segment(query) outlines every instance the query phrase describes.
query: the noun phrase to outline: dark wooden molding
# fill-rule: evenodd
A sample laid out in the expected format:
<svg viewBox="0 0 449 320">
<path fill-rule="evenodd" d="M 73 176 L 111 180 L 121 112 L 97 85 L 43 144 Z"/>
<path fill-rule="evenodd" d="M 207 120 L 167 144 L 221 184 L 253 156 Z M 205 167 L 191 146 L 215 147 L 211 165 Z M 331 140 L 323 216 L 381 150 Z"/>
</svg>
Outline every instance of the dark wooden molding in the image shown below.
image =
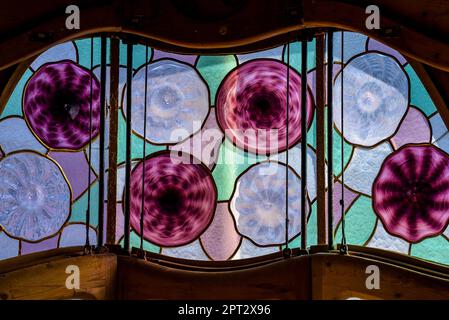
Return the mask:
<svg viewBox="0 0 449 320">
<path fill-rule="evenodd" d="M 158 260 L 153 259 L 146 261 L 133 255 L 98 254 L 84 255 L 81 247 L 59 249 L 10 259 L 0 262 L 0 297 L 4 299 L 69 299 L 73 298 L 90 299 L 235 299 L 239 300 L 248 299 L 346 299 L 352 297 L 367 299 L 449 299 L 449 268 L 404 255 L 373 248 L 349 246 L 349 255 L 343 255 L 336 251 L 328 251 L 325 246 L 316 246 L 309 254 L 288 258 L 268 256 L 251 259 L 223 262 L 221 267 L 218 262 L 199 262 L 159 256 Z M 81 289 L 70 290 L 66 288 L 65 283 L 68 275 L 65 271 L 68 265 L 78 265 L 81 272 Z M 368 290 L 365 284 L 367 277 L 366 268 L 370 265 L 378 266 L 380 273 L 380 290 Z"/>
<path fill-rule="evenodd" d="M 61 250 L 53 251 L 53 254 L 46 253 L 39 256 L 33 255 L 21 257 L 0 262 L 0 299 L 15 300 L 71 299 L 76 298 L 102 300 L 116 298 L 117 260 L 117 256 L 110 254 L 88 255 L 83 255 L 79 253 L 79 248 L 77 248 L 78 252 L 77 255 L 74 250 Z M 66 273 L 66 269 L 70 264 L 79 267 L 80 273 L 80 289 L 68 289 L 66 286 L 66 279 L 70 275 Z M 15 269 L 2 269 L 9 264 L 11 265 L 18 260 L 22 260 L 22 267 L 15 266 Z M 69 254 L 63 254 L 64 251 Z"/>
<path fill-rule="evenodd" d="M 122 0 L 102 1 L 81 1 L 81 30 L 66 30 L 65 25 L 65 7 L 72 3 L 68 0 L 45 0 L 40 2 L 38 8 L 23 11 L 24 7 L 35 7 L 35 3 L 29 0 L 4 5 L 8 7 L 0 9 L 0 70 L 31 57 L 58 43 L 99 32 L 116 32 L 137 35 L 147 38 L 152 46 L 172 51 L 212 53 L 246 52 L 274 46 L 287 40 L 291 34 L 305 28 L 322 27 L 334 27 L 363 33 L 383 42 L 409 56 L 421 62 L 449 71 L 449 44 L 446 40 L 449 36 L 449 11 L 441 0 L 422 1 L 418 0 L 379 0 L 369 3 L 379 5 L 381 13 L 381 31 L 367 30 L 365 26 L 367 4 L 359 1 L 341 0 L 304 0 L 300 2 L 283 0 L 275 1 L 247 0 L 240 9 L 222 19 L 197 21 L 179 10 L 172 1 L 143 0 L 129 1 Z"/>
</svg>

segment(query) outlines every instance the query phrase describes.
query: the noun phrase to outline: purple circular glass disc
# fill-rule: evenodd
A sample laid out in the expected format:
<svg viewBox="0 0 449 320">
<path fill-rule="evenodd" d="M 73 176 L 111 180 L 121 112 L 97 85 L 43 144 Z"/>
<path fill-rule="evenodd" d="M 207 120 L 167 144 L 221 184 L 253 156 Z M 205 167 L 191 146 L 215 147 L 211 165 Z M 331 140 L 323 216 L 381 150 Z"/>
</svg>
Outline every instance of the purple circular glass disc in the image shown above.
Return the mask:
<svg viewBox="0 0 449 320">
<path fill-rule="evenodd" d="M 259 59 L 243 64 L 228 74 L 219 89 L 216 100 L 216 109 L 218 122 L 225 133 L 237 146 L 246 151 L 259 154 L 264 154 L 281 152 L 287 149 L 286 141 L 287 107 L 287 66 L 279 61 L 267 59 Z M 300 141 L 302 135 L 301 128 L 301 77 L 294 69 L 289 69 L 289 148 Z M 314 107 L 312 95 L 308 87 L 306 100 L 307 116 L 307 127 L 309 127 L 313 118 Z M 278 130 L 277 134 L 270 135 L 269 130 Z"/>
<path fill-rule="evenodd" d="M 373 207 L 388 232 L 413 243 L 419 242 L 424 239 L 442 233 L 449 221 L 449 156 L 439 149 L 431 145 L 407 145 L 387 157 L 380 170 L 373 184 Z"/>
<path fill-rule="evenodd" d="M 186 154 L 179 156 L 178 152 L 162 151 L 152 155 L 136 165 L 131 174 L 131 215 L 130 220 L 132 228 L 140 235 L 140 224 L 142 193 L 142 184 L 143 166 L 145 162 L 144 219 L 144 226 L 143 235 L 144 239 L 157 245 L 166 247 L 179 246 L 189 243 L 200 236 L 211 222 L 216 205 L 217 191 L 212 177 L 208 169 L 198 161 L 192 162 L 193 157 Z"/>
<path fill-rule="evenodd" d="M 90 113 L 91 85 L 92 80 L 92 139 L 98 134 L 100 125 L 100 83 L 93 74 L 71 61 L 66 60 L 61 62 L 45 64 L 31 77 L 25 90 L 23 107 L 26 120 L 34 132 L 44 144 L 53 149 L 60 149 L 77 150 L 83 148 L 89 141 Z"/>
</svg>

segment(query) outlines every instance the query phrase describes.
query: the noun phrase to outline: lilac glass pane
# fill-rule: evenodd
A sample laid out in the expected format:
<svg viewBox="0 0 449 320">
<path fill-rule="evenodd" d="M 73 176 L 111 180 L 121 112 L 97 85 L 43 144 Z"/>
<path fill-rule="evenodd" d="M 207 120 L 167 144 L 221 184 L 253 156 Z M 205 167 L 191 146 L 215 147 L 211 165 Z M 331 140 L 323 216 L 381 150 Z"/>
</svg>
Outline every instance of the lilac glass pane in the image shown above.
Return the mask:
<svg viewBox="0 0 449 320">
<path fill-rule="evenodd" d="M 281 62 L 270 60 L 261 59 L 242 64 L 236 69 L 229 73 L 221 85 L 217 95 L 216 103 L 217 117 L 219 124 L 231 141 L 235 141 L 237 146 L 250 152 L 263 154 L 284 151 L 287 147 L 286 142 L 287 66 Z M 289 84 L 289 126 L 296 129 L 289 131 L 289 148 L 301 140 L 301 132 L 300 128 L 301 118 L 300 102 L 301 98 L 301 81 L 300 76 L 295 70 L 290 68 L 289 75 L 290 79 Z M 314 105 L 311 93 L 308 89 L 307 100 L 307 126 L 309 126 L 313 118 Z M 276 130 L 275 134 L 270 134 L 269 130 Z"/>
<path fill-rule="evenodd" d="M 38 70 L 31 78 L 25 90 L 23 111 L 29 124 L 40 140 L 53 149 L 67 149 L 74 150 L 82 148 L 89 142 L 91 84 L 92 82 L 92 138 L 99 133 L 100 101 L 100 83 L 89 71 L 70 61 L 64 61 L 45 65 Z"/>
<path fill-rule="evenodd" d="M 35 137 L 32 133 L 23 119 L 18 117 L 9 117 L 11 118 L 2 119 L 0 122 L 0 145 L 5 153 L 9 153 L 20 150 L 32 150 L 41 153 L 45 154 L 47 150 Z"/>
<path fill-rule="evenodd" d="M 342 192 L 341 183 L 337 181 L 334 183 L 333 190 L 333 216 L 334 230 L 341 219 L 342 214 L 342 207 L 340 203 L 342 199 Z M 344 204 L 345 212 L 347 212 L 353 202 L 357 199 L 358 195 L 349 189 L 344 187 L 343 191 L 344 195 Z"/>
<path fill-rule="evenodd" d="M 393 56 L 398 59 L 400 64 L 404 65 L 407 62 L 405 58 L 397 51 L 385 45 L 378 41 L 371 38 L 368 41 L 368 50 L 377 51 L 383 52 Z"/>
<path fill-rule="evenodd" d="M 431 131 L 429 121 L 425 115 L 420 111 L 414 107 L 410 107 L 405 117 L 400 126 L 398 131 L 391 139 L 392 145 L 397 149 L 406 144 L 411 143 L 429 143 L 431 138 Z"/>
<path fill-rule="evenodd" d="M 160 59 L 165 58 L 171 59 L 184 62 L 194 66 L 197 58 L 197 55 L 189 55 L 170 53 L 166 52 L 155 49 L 154 48 L 153 55 L 153 59 L 151 60 L 155 61 Z"/>
<path fill-rule="evenodd" d="M 216 206 L 217 194 L 216 187 L 209 171 L 204 165 L 192 163 L 193 159 L 184 153 L 180 158 L 175 151 L 172 155 L 169 151 L 162 151 L 151 156 L 138 164 L 133 170 L 131 177 L 131 226 L 140 236 L 140 220 L 143 194 L 142 185 L 143 165 L 145 165 L 144 222 L 144 239 L 160 246 L 179 246 L 189 243 L 202 234 L 210 223 Z"/>
<path fill-rule="evenodd" d="M 201 246 L 200 242 L 197 240 L 186 245 L 177 247 L 167 248 L 162 248 L 161 254 L 178 258 L 182 259 L 197 260 L 210 260 L 206 254 Z"/>
<path fill-rule="evenodd" d="M 213 220 L 211 224 L 201 237 L 201 242 L 208 255 L 214 260 L 227 260 L 232 256 L 240 244 L 241 236 L 237 233 L 232 215 L 229 210 L 229 202 L 219 202 L 217 206 Z"/>
<path fill-rule="evenodd" d="M 54 236 L 54 237 L 44 240 L 40 242 L 34 243 L 23 241 L 21 245 L 21 253 L 22 255 L 49 250 L 52 249 L 57 248 L 58 244 L 58 240 L 59 236 Z"/>
<path fill-rule="evenodd" d="M 53 151 L 48 154 L 48 156 L 54 159 L 62 168 L 69 182 L 72 189 L 73 195 L 73 199 L 77 199 L 88 187 L 88 170 L 90 169 L 83 151 L 74 153 L 72 152 L 57 152 Z M 91 169 L 91 179 L 94 180 L 95 176 Z"/>
<path fill-rule="evenodd" d="M 85 244 L 86 236 L 86 228 L 84 224 L 72 224 L 65 226 L 61 233 L 59 241 L 59 247 L 83 246 Z M 88 232 L 89 236 L 89 240 L 91 245 L 96 245 L 96 231 L 90 227 Z"/>
<path fill-rule="evenodd" d="M 5 259 L 11 258 L 17 256 L 19 253 L 19 241 L 16 239 L 11 238 L 4 232 L 0 232 L 0 260 Z"/>
<path fill-rule="evenodd" d="M 51 62 L 55 62 L 62 59 L 67 59 L 72 61 L 77 62 L 77 54 L 75 46 L 72 42 L 66 42 L 55 46 L 45 51 L 36 58 L 30 66 L 35 71 L 40 67 L 45 64 Z"/>
<path fill-rule="evenodd" d="M 440 234 L 446 228 L 449 221 L 449 156 L 439 149 L 431 145 L 407 145 L 388 156 L 373 184 L 373 204 L 374 210 L 381 220 L 385 228 L 389 233 L 400 237 L 410 242 L 418 242 L 426 238 Z"/>
<path fill-rule="evenodd" d="M 237 55 L 237 58 L 240 64 L 254 59 L 267 58 L 281 60 L 284 48 L 283 44 L 282 46 L 281 46 L 266 50 L 254 52 L 246 54 Z"/>
</svg>

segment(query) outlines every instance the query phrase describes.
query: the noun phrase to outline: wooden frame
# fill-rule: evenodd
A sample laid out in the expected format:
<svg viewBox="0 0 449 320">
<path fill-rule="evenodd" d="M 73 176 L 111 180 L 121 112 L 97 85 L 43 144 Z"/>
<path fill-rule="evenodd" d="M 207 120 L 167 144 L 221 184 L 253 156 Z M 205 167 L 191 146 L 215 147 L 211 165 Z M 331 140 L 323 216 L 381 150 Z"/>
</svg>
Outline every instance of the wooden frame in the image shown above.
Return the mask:
<svg viewBox="0 0 449 320">
<path fill-rule="evenodd" d="M 286 260 L 280 253 L 262 257 L 242 260 L 232 265 L 229 261 L 217 262 L 191 261 L 150 254 L 150 261 L 143 260 L 135 256 L 108 254 L 83 255 L 81 247 L 60 249 L 0 261 L 0 298 L 5 299 L 173 299 L 181 300 L 204 299 L 298 299 L 302 300 L 319 299 L 345 299 L 353 297 L 365 299 L 449 299 L 449 268 L 399 254 L 378 249 L 353 246 L 349 246 L 349 255 L 342 255 L 337 251 L 328 251 L 322 247 L 313 247 L 309 255 L 298 255 Z M 68 265 L 78 265 L 82 273 L 80 289 L 66 289 L 65 282 L 68 275 L 65 271 Z M 370 265 L 376 265 L 380 272 L 380 290 L 369 290 L 365 284 L 367 278 L 366 269 Z"/>
<path fill-rule="evenodd" d="M 83 255 L 80 247 L 57 249 L 6 260 L 0 262 L 0 299 L 8 300 L 61 299 L 85 299 L 102 300 L 115 298 L 117 271 L 117 258 L 114 254 Z M 65 283 L 69 275 L 65 272 L 70 264 L 78 267 L 80 271 L 80 289 L 67 289 Z"/>
</svg>

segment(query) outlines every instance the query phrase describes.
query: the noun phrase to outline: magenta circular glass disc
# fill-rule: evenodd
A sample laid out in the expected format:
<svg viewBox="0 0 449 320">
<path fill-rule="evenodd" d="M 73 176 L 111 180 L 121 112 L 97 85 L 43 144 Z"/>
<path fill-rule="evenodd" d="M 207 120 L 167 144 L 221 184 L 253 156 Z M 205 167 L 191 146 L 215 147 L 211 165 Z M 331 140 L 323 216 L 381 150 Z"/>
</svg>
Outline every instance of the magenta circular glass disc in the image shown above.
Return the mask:
<svg viewBox="0 0 449 320">
<path fill-rule="evenodd" d="M 449 156 L 439 149 L 431 145 L 407 145 L 386 158 L 373 185 L 373 209 L 382 221 L 387 231 L 408 241 L 414 243 L 418 242 L 426 238 L 440 234 L 446 227 L 449 221 Z"/>
<path fill-rule="evenodd" d="M 157 245 L 166 247 L 183 245 L 191 242 L 200 236 L 210 224 L 216 207 L 217 191 L 212 177 L 208 169 L 197 160 L 192 162 L 193 157 L 186 154 L 179 155 L 177 152 L 163 151 L 152 155 L 136 165 L 131 174 L 131 197 L 130 220 L 132 228 L 140 235 L 140 225 L 142 193 L 142 182 L 143 168 L 145 163 L 145 170 L 144 181 L 145 185 L 144 196 L 144 224 L 143 235 L 144 239 Z"/>
<path fill-rule="evenodd" d="M 219 89 L 216 100 L 216 109 L 218 122 L 228 138 L 243 150 L 259 154 L 269 154 L 281 152 L 287 149 L 287 66 L 279 61 L 267 59 L 259 59 L 243 64 L 231 72 L 225 79 Z M 289 128 L 288 143 L 290 148 L 301 140 L 301 76 L 291 67 L 289 73 Z M 306 100 L 307 116 L 307 127 L 309 127 L 313 118 L 314 107 L 312 95 L 308 87 Z"/>
<path fill-rule="evenodd" d="M 92 138 L 98 134 L 100 125 L 100 83 L 92 73 L 71 61 L 66 60 L 60 62 L 43 65 L 30 79 L 24 94 L 24 115 L 31 128 L 41 141 L 49 147 L 55 149 L 77 150 L 85 146 L 89 141 L 91 86 L 92 81 Z"/>
</svg>

